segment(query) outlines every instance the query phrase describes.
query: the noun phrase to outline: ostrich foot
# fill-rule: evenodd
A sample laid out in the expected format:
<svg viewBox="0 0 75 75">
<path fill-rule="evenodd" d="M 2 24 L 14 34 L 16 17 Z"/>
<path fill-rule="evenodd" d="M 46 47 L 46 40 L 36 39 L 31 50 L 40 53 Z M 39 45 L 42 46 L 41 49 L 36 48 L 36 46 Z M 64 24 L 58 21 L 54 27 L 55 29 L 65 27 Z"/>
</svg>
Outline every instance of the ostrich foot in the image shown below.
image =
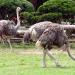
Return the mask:
<svg viewBox="0 0 75 75">
<path fill-rule="evenodd" d="M 46 68 L 46 65 L 42 65 L 42 68 Z"/>
<path fill-rule="evenodd" d="M 55 61 L 56 67 L 64 67 L 58 62 L 60 61 Z"/>
<path fill-rule="evenodd" d="M 56 64 L 56 67 L 64 68 L 64 66 L 60 64 Z"/>
<path fill-rule="evenodd" d="M 42 64 L 42 68 L 46 68 L 47 67 L 46 64 Z"/>
</svg>

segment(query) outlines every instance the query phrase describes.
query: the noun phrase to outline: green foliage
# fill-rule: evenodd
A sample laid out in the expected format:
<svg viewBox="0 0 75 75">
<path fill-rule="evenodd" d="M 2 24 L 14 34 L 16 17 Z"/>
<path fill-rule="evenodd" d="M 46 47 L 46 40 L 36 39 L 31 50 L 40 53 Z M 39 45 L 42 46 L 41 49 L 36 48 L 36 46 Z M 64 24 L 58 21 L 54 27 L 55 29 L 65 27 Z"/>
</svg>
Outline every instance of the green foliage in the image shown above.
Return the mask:
<svg viewBox="0 0 75 75">
<path fill-rule="evenodd" d="M 34 12 L 30 13 L 26 12 L 22 12 L 24 13 L 21 13 L 21 18 L 22 16 L 23 20 L 26 20 L 30 25 L 36 23 L 36 22 L 45 21 L 45 20 L 55 22 L 59 21 L 62 16 L 62 14 L 60 13 L 53 13 L 41 14 L 38 12 Z"/>
<path fill-rule="evenodd" d="M 0 48 L 0 75 L 61 75 L 59 74 L 64 75 L 75 75 L 75 61 L 71 60 L 68 56 L 67 53 L 60 52 L 56 50 L 54 50 L 53 48 L 52 53 L 55 58 L 58 58 L 59 62 L 59 64 L 60 62 L 62 66 L 64 66 L 63 68 L 59 67 L 56 67 L 54 63 L 54 61 L 50 60 L 49 57 L 46 58 L 47 68 L 42 68 L 41 64 L 42 56 L 43 56 L 42 54 L 42 50 L 32 49 L 24 49 L 26 48 L 22 49 L 14 49 L 14 52 L 10 52 L 10 50 Z M 71 55 L 73 52 L 73 56 L 75 52 L 71 50 Z"/>
<path fill-rule="evenodd" d="M 32 3 L 31 3 L 26 0 L 0 0 L 0 8 L 1 12 L 0 13 L 0 18 L 2 15 L 2 19 L 6 19 L 6 17 L 7 13 L 9 18 L 16 15 L 16 12 L 15 11 L 18 6 L 22 8 L 22 12 L 23 11 L 31 12 L 34 11 L 34 7 L 33 7 Z"/>
<path fill-rule="evenodd" d="M 69 14 L 69 15 L 73 14 L 71 15 L 75 14 L 75 1 L 71 0 L 50 0 L 48 1 L 44 3 L 42 3 L 44 4 L 40 6 L 37 11 L 41 12 L 39 13 L 43 13 L 56 12 L 60 12 L 64 14 Z"/>
<path fill-rule="evenodd" d="M 12 47 L 15 49 L 25 49 L 23 48 L 27 49 L 30 49 L 35 48 L 35 44 L 32 42 L 28 44 L 18 43 L 12 43 Z M 2 45 L 4 44 L 0 44 L 0 49 L 10 49 L 8 44 Z"/>
<path fill-rule="evenodd" d="M 22 6 L 24 9 L 24 11 L 30 12 L 34 11 L 34 7 L 33 4 L 28 1 L 22 0 L 21 0 L 22 2 Z"/>
<path fill-rule="evenodd" d="M 73 0 L 50 0 L 46 1 L 45 3 L 42 3 L 44 4 L 40 6 L 37 11 L 42 14 L 51 13 L 56 13 L 54 12 L 58 13 L 61 13 L 62 15 L 62 19 L 64 19 L 66 21 L 71 21 L 69 22 L 74 23 L 74 19 L 75 11 L 75 1 Z"/>
<path fill-rule="evenodd" d="M 49 21 L 56 22 L 60 20 L 62 16 L 62 14 L 60 13 L 49 13 L 41 15 L 39 21 L 47 21 L 45 20 Z"/>
<path fill-rule="evenodd" d="M 26 0 L 0 0 L 0 7 L 12 8 L 10 9 L 14 8 L 13 9 L 17 7 L 18 6 L 25 8 L 26 11 L 33 11 L 34 9 L 33 5 L 29 2 Z"/>
<path fill-rule="evenodd" d="M 29 24 L 29 25 L 33 24 L 37 22 L 39 18 L 39 17 L 35 15 L 39 13 L 34 12 L 32 13 L 27 12 L 23 12 L 22 14 L 21 12 L 21 16 L 25 22 L 25 19 Z"/>
<path fill-rule="evenodd" d="M 27 0 L 33 3 L 35 9 L 36 11 L 38 7 L 42 4 L 48 0 Z"/>
</svg>

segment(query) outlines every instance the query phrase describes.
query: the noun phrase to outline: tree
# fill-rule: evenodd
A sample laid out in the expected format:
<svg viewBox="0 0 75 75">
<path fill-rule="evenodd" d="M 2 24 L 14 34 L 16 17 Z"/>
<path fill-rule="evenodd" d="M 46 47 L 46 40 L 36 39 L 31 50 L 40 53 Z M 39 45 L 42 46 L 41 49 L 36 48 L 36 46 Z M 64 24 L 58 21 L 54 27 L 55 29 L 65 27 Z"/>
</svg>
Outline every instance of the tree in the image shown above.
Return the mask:
<svg viewBox="0 0 75 75">
<path fill-rule="evenodd" d="M 30 1 L 32 3 L 33 3 L 34 6 L 36 10 L 37 10 L 39 6 L 43 4 L 43 3 L 47 1 L 48 0 L 27 0 Z"/>
<path fill-rule="evenodd" d="M 0 0 L 0 19 L 10 19 L 17 14 L 15 12 L 17 11 L 15 11 L 18 6 L 22 8 L 24 12 L 25 11 L 31 12 L 34 11 L 34 8 L 32 4 L 26 0 Z"/>
<path fill-rule="evenodd" d="M 44 5 L 41 5 L 38 9 L 39 12 L 43 14 L 45 13 L 54 12 L 62 13 L 62 14 L 65 19 L 68 18 L 66 19 L 73 18 L 75 14 L 75 1 L 73 0 L 49 0 L 46 2 L 42 4 Z"/>
</svg>

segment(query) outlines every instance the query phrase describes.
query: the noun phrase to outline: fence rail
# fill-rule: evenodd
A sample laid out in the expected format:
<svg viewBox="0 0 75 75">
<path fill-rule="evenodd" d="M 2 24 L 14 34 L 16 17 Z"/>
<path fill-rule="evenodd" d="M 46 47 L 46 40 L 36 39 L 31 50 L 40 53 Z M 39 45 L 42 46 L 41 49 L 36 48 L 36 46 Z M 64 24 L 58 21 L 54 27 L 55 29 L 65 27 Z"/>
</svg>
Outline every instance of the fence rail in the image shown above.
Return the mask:
<svg viewBox="0 0 75 75">
<path fill-rule="evenodd" d="M 17 36 L 15 38 L 11 38 L 11 42 L 14 43 L 12 42 L 19 43 L 23 41 L 23 36 L 25 32 L 25 30 L 29 29 L 28 28 L 22 27 L 21 26 L 17 32 Z M 75 34 L 72 34 L 69 40 L 70 43 L 75 42 Z"/>
</svg>

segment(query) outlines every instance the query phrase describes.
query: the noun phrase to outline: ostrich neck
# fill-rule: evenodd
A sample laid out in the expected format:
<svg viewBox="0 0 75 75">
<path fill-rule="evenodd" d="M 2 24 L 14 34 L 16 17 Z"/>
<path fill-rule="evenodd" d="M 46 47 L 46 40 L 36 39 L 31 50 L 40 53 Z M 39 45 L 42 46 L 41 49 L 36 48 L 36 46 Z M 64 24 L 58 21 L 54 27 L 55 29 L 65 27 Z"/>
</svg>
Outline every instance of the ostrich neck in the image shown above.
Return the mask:
<svg viewBox="0 0 75 75">
<path fill-rule="evenodd" d="M 16 10 L 17 18 L 17 25 L 15 26 L 16 30 L 20 27 L 20 22 L 19 11 Z"/>
</svg>

